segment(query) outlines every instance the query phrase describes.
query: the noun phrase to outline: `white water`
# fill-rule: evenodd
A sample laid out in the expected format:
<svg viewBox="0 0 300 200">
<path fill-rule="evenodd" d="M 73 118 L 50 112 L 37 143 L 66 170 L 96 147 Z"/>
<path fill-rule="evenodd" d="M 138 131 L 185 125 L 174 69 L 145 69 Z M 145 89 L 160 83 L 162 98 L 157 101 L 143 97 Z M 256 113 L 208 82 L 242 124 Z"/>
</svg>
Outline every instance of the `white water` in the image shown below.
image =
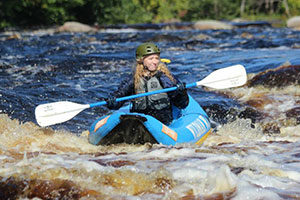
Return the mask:
<svg viewBox="0 0 300 200">
<path fill-rule="evenodd" d="M 299 148 L 300 126 L 282 128 L 283 133 L 275 136 L 267 136 L 262 133 L 259 128 L 250 128 L 250 121 L 240 119 L 221 127 L 218 131 L 211 134 L 207 139 L 204 146 L 186 145 L 172 147 L 157 145 L 120 145 L 107 147 L 90 145 L 87 141 L 86 131 L 79 137 L 67 132 L 41 129 L 32 123 L 21 124 L 17 121 L 9 119 L 6 115 L 1 115 L 0 120 L 1 133 L 0 138 L 1 155 L 0 176 L 5 177 L 15 177 L 20 179 L 57 180 L 71 180 L 79 189 L 87 191 L 81 198 L 108 198 L 125 199 L 176 199 L 194 197 L 230 199 L 300 199 L 300 152 Z"/>
</svg>

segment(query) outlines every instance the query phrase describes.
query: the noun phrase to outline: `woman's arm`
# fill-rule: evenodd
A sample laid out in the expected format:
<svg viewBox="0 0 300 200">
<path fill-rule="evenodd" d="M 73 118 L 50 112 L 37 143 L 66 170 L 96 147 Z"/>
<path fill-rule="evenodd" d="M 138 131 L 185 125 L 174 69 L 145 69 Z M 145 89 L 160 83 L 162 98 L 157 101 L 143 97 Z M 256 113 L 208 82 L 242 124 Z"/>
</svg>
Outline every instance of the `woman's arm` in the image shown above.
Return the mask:
<svg viewBox="0 0 300 200">
<path fill-rule="evenodd" d="M 126 101 L 117 102 L 115 101 L 117 97 L 118 98 L 131 95 L 134 94 L 134 88 L 133 77 L 131 76 L 129 76 L 122 80 L 117 90 L 109 94 L 107 100 L 106 98 L 107 103 L 107 107 L 110 109 L 116 110 L 120 108 L 125 102 Z"/>
</svg>

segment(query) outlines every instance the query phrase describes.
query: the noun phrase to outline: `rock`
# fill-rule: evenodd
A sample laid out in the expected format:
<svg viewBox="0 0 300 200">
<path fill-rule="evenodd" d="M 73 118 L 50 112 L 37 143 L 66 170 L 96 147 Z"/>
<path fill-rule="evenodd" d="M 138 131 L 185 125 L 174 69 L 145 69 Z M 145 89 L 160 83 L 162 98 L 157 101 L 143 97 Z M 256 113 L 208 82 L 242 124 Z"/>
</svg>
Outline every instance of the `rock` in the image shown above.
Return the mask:
<svg viewBox="0 0 300 200">
<path fill-rule="evenodd" d="M 57 179 L 49 180 L 45 180 L 33 179 L 33 180 L 18 178 L 10 177 L 8 178 L 4 177 L 0 177 L 0 199 L 59 199 L 80 199 L 81 197 L 89 195 L 89 191 L 81 189 L 78 185 L 71 181 L 67 180 Z"/>
<path fill-rule="evenodd" d="M 253 107 L 250 107 L 248 106 L 244 108 L 244 110 L 239 113 L 238 117 L 241 118 L 247 119 L 251 119 L 251 122 L 254 123 L 261 121 L 266 117 L 266 114 L 262 113 L 264 112 L 261 112 Z"/>
<path fill-rule="evenodd" d="M 269 70 L 259 73 L 256 75 L 251 79 L 247 83 L 249 87 L 257 86 L 258 85 L 262 85 L 266 87 L 283 87 L 291 85 L 299 85 L 300 75 L 300 65 L 292 65 L 288 66 L 281 66 L 277 68 Z"/>
<path fill-rule="evenodd" d="M 300 30 L 300 16 L 297 16 L 293 17 L 287 20 L 287 27 L 292 28 L 298 30 Z"/>
<path fill-rule="evenodd" d="M 291 109 L 286 112 L 286 116 L 289 118 L 295 118 L 298 124 L 299 122 L 300 124 L 300 108 L 299 106 Z"/>
<path fill-rule="evenodd" d="M 262 123 L 263 131 L 264 133 L 271 134 L 278 134 L 282 133 L 280 131 L 280 125 L 275 122 L 271 122 L 263 124 Z"/>
<path fill-rule="evenodd" d="M 223 22 L 212 20 L 200 20 L 202 21 L 198 21 L 194 24 L 194 28 L 200 30 L 204 30 L 211 29 L 215 30 L 224 29 L 231 29 L 234 27 L 231 25 Z"/>
<path fill-rule="evenodd" d="M 211 105 L 203 106 L 203 109 L 208 113 L 209 117 L 210 118 L 214 120 L 212 121 L 222 124 L 224 124 L 235 120 L 237 115 L 238 115 L 238 110 L 237 110 L 234 108 L 227 107 L 217 104 L 209 104 Z"/>
<path fill-rule="evenodd" d="M 65 23 L 56 30 L 58 32 L 93 32 L 97 31 L 97 29 L 92 27 L 88 25 L 77 22 L 67 22 Z"/>
<path fill-rule="evenodd" d="M 22 37 L 20 33 L 14 33 L 6 38 L 8 39 L 6 40 L 18 39 L 22 39 Z"/>
<path fill-rule="evenodd" d="M 10 32 L 5 32 L 4 31 L 3 36 L 7 36 L 6 37 L 2 37 L 1 36 L 0 41 L 11 40 L 18 40 L 22 39 L 22 37 L 20 33 L 18 32 L 14 32 L 8 31 Z"/>
</svg>

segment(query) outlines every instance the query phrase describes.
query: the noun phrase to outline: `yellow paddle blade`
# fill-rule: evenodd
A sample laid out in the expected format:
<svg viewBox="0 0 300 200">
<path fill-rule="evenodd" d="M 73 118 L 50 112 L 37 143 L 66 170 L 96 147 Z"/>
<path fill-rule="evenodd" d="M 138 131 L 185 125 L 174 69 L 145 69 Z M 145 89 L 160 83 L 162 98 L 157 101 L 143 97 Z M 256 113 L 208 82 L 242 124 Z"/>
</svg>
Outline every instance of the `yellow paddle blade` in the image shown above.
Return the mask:
<svg viewBox="0 0 300 200">
<path fill-rule="evenodd" d="M 161 62 L 168 63 L 166 64 L 171 63 L 171 60 L 164 58 L 163 59 L 162 57 Z"/>
</svg>

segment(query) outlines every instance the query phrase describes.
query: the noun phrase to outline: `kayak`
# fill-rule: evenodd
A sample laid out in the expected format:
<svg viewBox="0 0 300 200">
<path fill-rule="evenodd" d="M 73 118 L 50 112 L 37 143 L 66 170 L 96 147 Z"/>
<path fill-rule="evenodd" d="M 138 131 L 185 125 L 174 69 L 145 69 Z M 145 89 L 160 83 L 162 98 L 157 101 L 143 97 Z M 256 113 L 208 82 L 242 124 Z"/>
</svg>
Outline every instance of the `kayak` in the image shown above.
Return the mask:
<svg viewBox="0 0 300 200">
<path fill-rule="evenodd" d="M 211 132 L 211 125 L 208 116 L 199 104 L 189 95 L 189 105 L 184 109 L 180 109 L 174 106 L 173 109 L 173 121 L 168 125 L 163 124 L 163 123 L 151 116 L 139 113 L 130 113 L 130 105 L 125 106 L 109 115 L 101 117 L 94 122 L 90 127 L 88 139 L 91 144 L 98 145 L 108 145 L 121 143 L 136 144 L 143 144 L 147 143 L 169 145 L 174 145 L 182 143 L 187 143 L 202 144 L 203 142 Z"/>
</svg>

